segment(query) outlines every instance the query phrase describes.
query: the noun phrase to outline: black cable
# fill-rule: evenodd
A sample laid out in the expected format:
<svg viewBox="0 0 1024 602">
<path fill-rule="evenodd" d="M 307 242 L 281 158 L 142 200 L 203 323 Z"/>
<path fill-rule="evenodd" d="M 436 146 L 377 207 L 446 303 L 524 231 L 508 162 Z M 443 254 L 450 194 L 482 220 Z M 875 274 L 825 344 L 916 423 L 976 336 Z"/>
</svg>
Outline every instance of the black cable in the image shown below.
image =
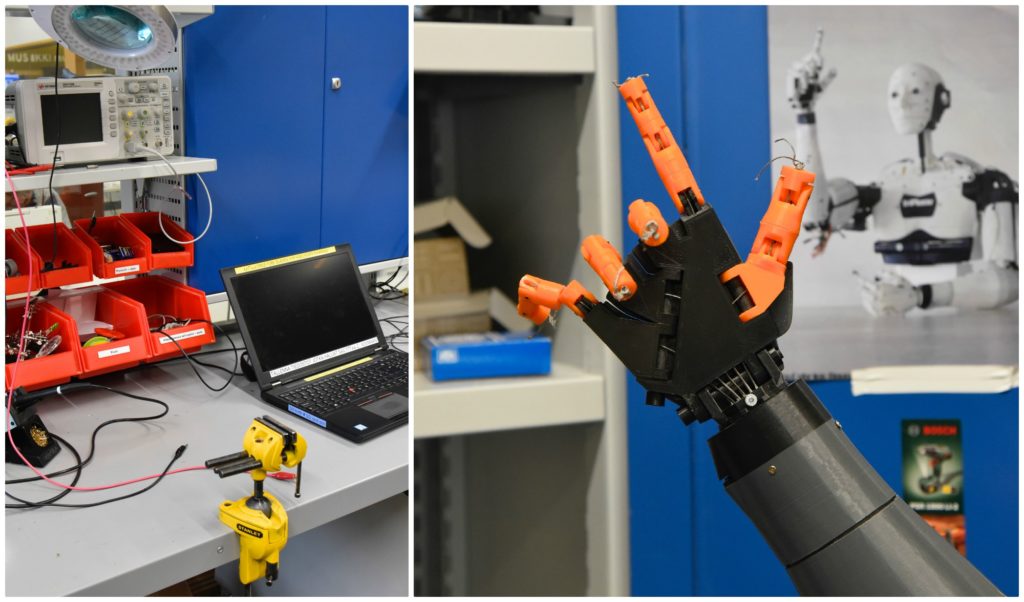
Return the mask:
<svg viewBox="0 0 1024 602">
<path fill-rule="evenodd" d="M 408 342 L 409 317 L 407 313 L 406 315 L 386 317 L 378 320 L 388 324 L 398 332 L 386 336 L 385 339 L 390 347 L 397 348 L 394 341 L 401 339 L 405 339 L 406 343 Z"/>
<path fill-rule="evenodd" d="M 181 458 L 187 448 L 187 444 L 183 444 L 175 451 L 174 455 L 165 468 L 155 480 L 145 487 L 137 491 L 125 495 L 96 502 L 81 504 L 66 504 L 49 502 L 43 503 L 29 502 L 16 497 L 10 494 L 8 496 L 21 502 L 28 507 L 41 507 L 48 506 L 78 508 L 85 508 L 98 506 L 130 498 L 146 492 L 153 488 L 162 481 L 176 461 Z"/>
<path fill-rule="evenodd" d="M 102 389 L 123 396 L 160 405 L 164 408 L 161 413 L 150 416 L 112 419 L 102 423 L 94 429 L 90 438 L 90 450 L 85 460 L 76 465 L 46 475 L 47 478 L 54 478 L 82 468 L 91 461 L 96 450 L 96 439 L 99 431 L 109 425 L 124 422 L 138 422 L 158 419 L 166 415 L 169 411 L 169 406 L 164 402 L 159 400 L 136 395 L 105 386 L 83 381 L 81 384 L 89 387 Z M 38 475 L 19 479 L 6 480 L 5 485 L 30 482 L 42 480 Z M 78 457 L 77 452 L 74 453 Z"/>
<path fill-rule="evenodd" d="M 375 275 L 374 281 L 371 285 L 369 293 L 370 297 L 376 300 L 383 301 L 394 300 L 408 296 L 408 293 L 401 291 L 398 287 L 408 279 L 408 271 L 406 271 L 402 279 L 395 284 L 391 284 L 397 276 L 403 270 L 403 266 L 399 266 L 389 277 L 386 281 L 381 282 L 377 282 Z M 381 296 L 390 293 L 394 296 Z"/>
<path fill-rule="evenodd" d="M 55 201 L 53 187 L 53 177 L 56 170 L 61 140 L 61 117 L 59 105 L 59 80 L 58 82 L 59 68 L 60 44 L 55 44 L 54 77 L 54 102 L 57 124 L 57 136 L 53 160 L 50 171 L 48 186 L 50 196 L 51 210 L 53 225 L 53 255 L 50 265 L 52 269 L 56 267 L 58 250 L 57 219 L 55 209 Z"/>
<path fill-rule="evenodd" d="M 20 504 L 5 504 L 5 508 L 24 509 L 40 507 L 35 504 L 48 504 L 56 501 L 71 493 L 72 489 L 65 489 L 56 495 L 46 500 L 38 502 L 27 502 L 10 494 L 5 491 L 5 495 L 22 503 Z M 51 432 L 49 436 L 61 443 L 75 456 L 77 463 L 71 470 L 78 470 L 70 485 L 72 487 L 78 483 L 82 475 L 83 462 L 79 453 L 76 448 L 67 441 Z"/>
<path fill-rule="evenodd" d="M 185 359 L 199 380 L 205 387 L 214 392 L 218 392 L 222 391 L 228 387 L 237 373 L 239 362 L 238 350 L 233 340 L 221 327 L 211 321 L 203 320 L 193 320 L 193 322 L 198 322 L 211 324 L 221 335 L 228 339 L 234 353 L 235 358 L 234 367 L 230 372 L 226 381 L 218 388 L 212 386 L 203 378 L 195 364 L 210 366 L 192 358 L 174 338 L 161 327 L 156 328 L 155 331 L 165 335 L 174 344 Z M 219 366 L 214 367 L 227 371 L 227 369 Z"/>
</svg>

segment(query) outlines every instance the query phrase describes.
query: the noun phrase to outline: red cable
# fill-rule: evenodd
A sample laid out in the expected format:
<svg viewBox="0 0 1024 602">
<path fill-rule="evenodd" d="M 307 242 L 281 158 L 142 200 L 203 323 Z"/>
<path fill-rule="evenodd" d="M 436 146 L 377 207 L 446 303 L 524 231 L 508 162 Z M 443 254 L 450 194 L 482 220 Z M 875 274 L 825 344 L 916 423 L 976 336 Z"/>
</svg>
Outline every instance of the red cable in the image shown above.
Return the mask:
<svg viewBox="0 0 1024 602">
<path fill-rule="evenodd" d="M 28 278 L 25 308 L 22 319 L 18 353 L 12 373 L 11 382 L 7 383 L 8 391 L 6 408 L 7 420 L 7 436 L 12 447 L 22 462 L 44 481 L 61 488 L 76 491 L 96 491 L 110 489 L 160 477 L 162 473 L 150 475 L 108 485 L 91 487 L 73 486 L 50 479 L 29 462 L 14 442 L 12 433 L 10 429 L 10 419 L 14 390 L 13 384 L 16 380 L 17 372 L 21 362 L 24 348 L 25 338 L 31 300 L 30 296 L 32 289 L 32 254 L 29 246 L 28 261 Z M 18 211 L 27 244 L 30 239 L 18 195 L 9 173 L 5 167 L 5 176 L 11 189 Z M 205 469 L 205 466 L 194 466 L 168 471 L 166 475 Z"/>
</svg>

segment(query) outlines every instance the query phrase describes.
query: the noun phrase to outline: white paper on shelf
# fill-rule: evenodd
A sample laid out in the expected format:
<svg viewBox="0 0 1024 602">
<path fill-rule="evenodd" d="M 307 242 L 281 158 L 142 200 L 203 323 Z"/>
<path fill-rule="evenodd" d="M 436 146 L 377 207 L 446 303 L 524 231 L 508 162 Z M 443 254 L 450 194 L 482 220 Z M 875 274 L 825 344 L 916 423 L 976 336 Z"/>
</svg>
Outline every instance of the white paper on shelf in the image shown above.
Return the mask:
<svg viewBox="0 0 1024 602">
<path fill-rule="evenodd" d="M 877 367 L 853 370 L 851 374 L 852 395 L 894 393 L 997 393 L 1007 391 L 1018 386 L 1018 367 L 1006 365 L 931 365 L 929 366 L 895 366 Z"/>
</svg>

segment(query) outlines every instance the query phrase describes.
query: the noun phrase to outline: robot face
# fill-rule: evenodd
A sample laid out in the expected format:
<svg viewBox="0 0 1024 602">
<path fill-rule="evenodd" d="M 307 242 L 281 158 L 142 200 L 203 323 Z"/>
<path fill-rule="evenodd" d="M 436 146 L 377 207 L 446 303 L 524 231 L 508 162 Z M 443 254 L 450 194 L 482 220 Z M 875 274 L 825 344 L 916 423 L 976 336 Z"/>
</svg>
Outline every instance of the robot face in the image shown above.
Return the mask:
<svg viewBox="0 0 1024 602">
<path fill-rule="evenodd" d="M 948 92 L 943 86 L 941 76 L 933 69 L 920 63 L 912 63 L 899 67 L 890 78 L 888 89 L 888 106 L 891 119 L 897 133 L 905 135 L 916 135 L 928 128 L 934 128 L 942 112 L 949 104 Z"/>
</svg>

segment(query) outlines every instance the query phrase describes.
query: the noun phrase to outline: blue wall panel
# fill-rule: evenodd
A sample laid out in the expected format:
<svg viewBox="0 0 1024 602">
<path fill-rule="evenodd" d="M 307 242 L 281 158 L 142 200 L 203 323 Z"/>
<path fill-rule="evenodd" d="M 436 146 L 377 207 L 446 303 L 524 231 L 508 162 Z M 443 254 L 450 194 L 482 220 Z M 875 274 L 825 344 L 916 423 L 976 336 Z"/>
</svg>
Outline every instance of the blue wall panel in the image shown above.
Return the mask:
<svg viewBox="0 0 1024 602">
<path fill-rule="evenodd" d="M 743 256 L 747 253 L 771 194 L 769 177 L 754 182 L 754 175 L 771 158 L 767 55 L 767 15 L 765 7 L 619 7 L 618 20 L 620 79 L 649 72 L 648 87 L 685 153 L 707 200 L 713 205 Z M 643 390 L 631 377 L 628 391 L 630 474 L 632 587 L 633 595 L 795 595 L 786 573 L 754 527 L 725 492 L 715 474 L 706 441 L 718 429 L 712 423 L 685 428 L 667 409 L 645 407 Z M 812 385 L 864 454 L 896 491 L 900 491 L 900 420 L 904 418 L 961 418 L 964 429 L 968 557 L 1005 593 L 1017 594 L 1018 536 L 1017 393 L 989 396 L 916 395 L 851 397 L 848 381 Z M 657 177 L 628 112 L 620 111 L 624 219 L 629 202 L 639 197 L 656 203 L 668 218 L 675 210 Z M 624 220 L 624 241 L 636 240 Z"/>
<path fill-rule="evenodd" d="M 189 273 L 189 283 L 210 293 L 224 290 L 217 270 L 223 267 L 315 248 L 319 245 L 324 57 L 324 7 L 217 6 L 214 14 L 185 29 L 186 151 L 188 155 L 217 158 L 219 171 L 204 176 L 213 194 L 215 213 L 209 235 L 196 245 L 196 263 Z M 188 213 L 189 230 L 198 233 L 207 216 L 205 196 L 194 190 Z"/>
<path fill-rule="evenodd" d="M 359 262 L 364 263 L 408 255 L 408 93 L 408 8 L 404 6 L 377 6 L 373 7 L 327 7 L 326 75 L 341 77 L 344 86 L 337 92 L 327 89 L 324 95 L 324 154 L 321 244 L 351 242 Z"/>
<path fill-rule="evenodd" d="M 691 457 L 692 435 L 668 408 L 645 407 L 643 389 L 630 374 L 627 386 L 631 524 L 631 578 L 633 595 L 685 595 L 693 592 Z M 681 42 L 682 22 L 679 7 L 618 7 L 617 14 L 619 57 L 619 82 L 636 74 L 650 73 L 647 83 L 663 116 L 685 153 L 688 137 L 683 128 L 681 55 L 678 50 Z M 638 197 L 655 203 L 666 217 L 675 215 L 675 207 L 660 181 L 628 111 L 620 107 L 623 219 L 625 225 L 628 204 Z M 623 241 L 635 241 L 635 235 L 626 227 Z"/>
</svg>

